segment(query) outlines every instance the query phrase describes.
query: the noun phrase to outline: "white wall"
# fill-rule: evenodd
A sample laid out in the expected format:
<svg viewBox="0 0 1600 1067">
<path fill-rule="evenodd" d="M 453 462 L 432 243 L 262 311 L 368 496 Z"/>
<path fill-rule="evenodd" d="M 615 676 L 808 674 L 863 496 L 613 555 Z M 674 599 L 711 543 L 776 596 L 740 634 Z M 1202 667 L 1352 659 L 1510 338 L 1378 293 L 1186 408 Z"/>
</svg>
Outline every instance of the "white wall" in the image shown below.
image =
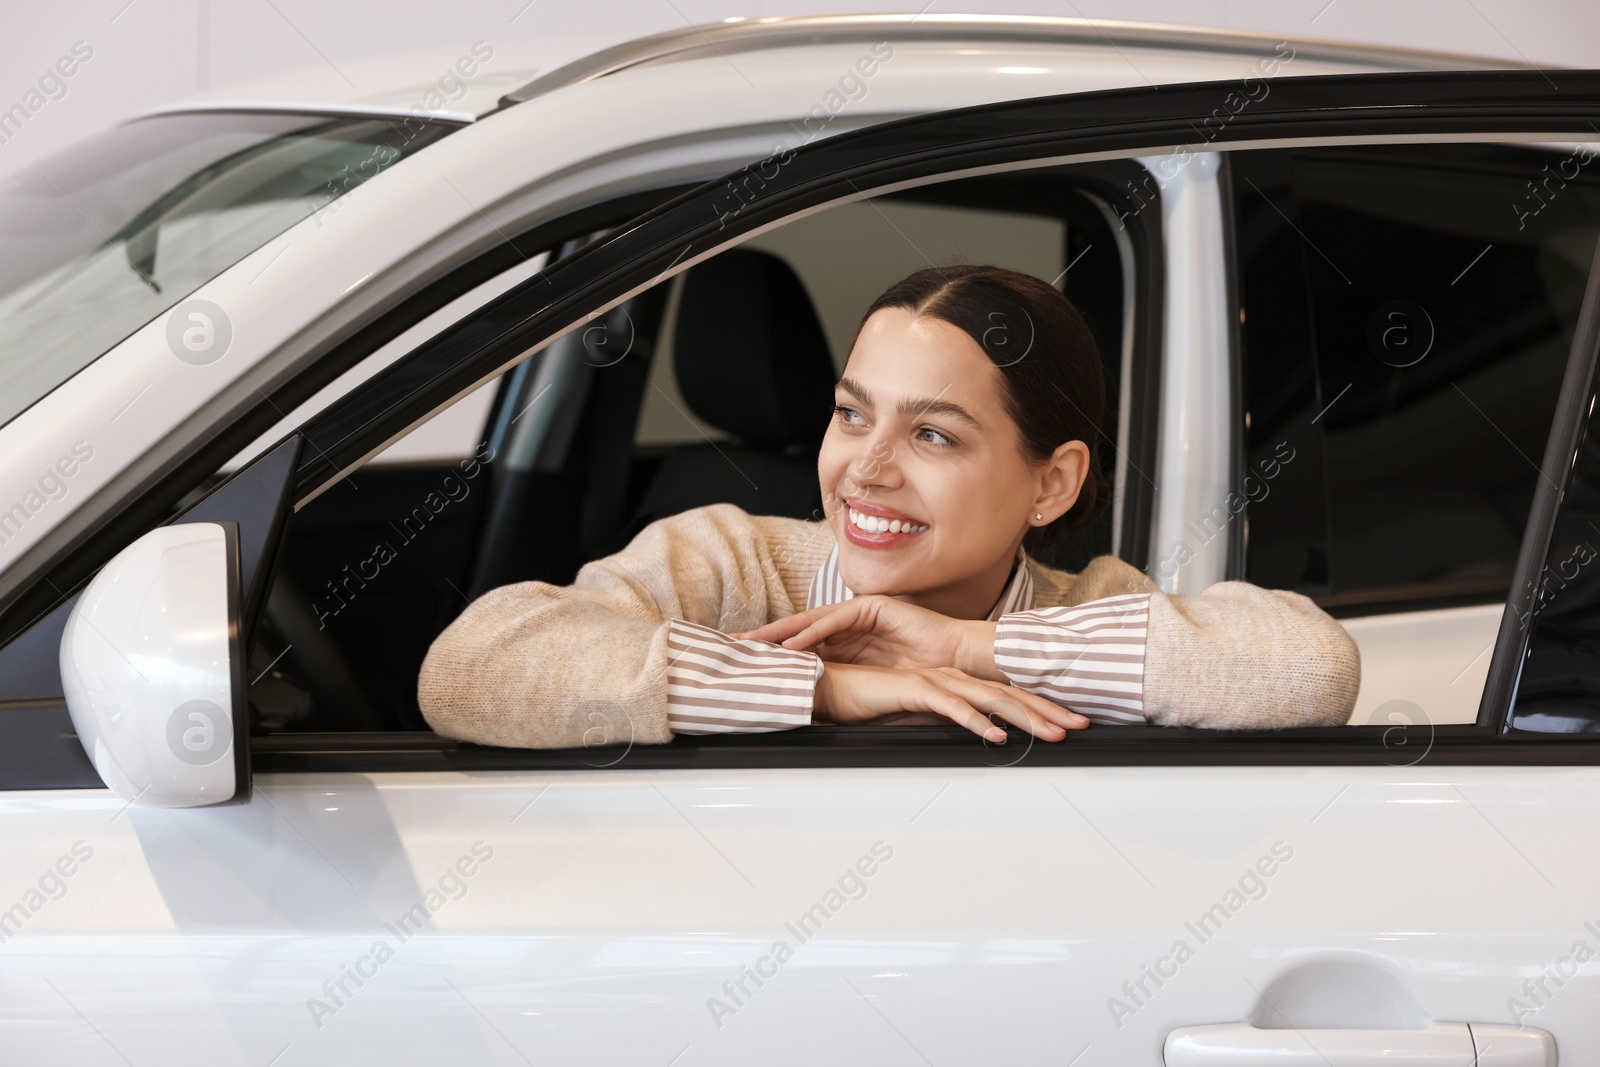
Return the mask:
<svg viewBox="0 0 1600 1067">
<path fill-rule="evenodd" d="M 0 175 L 140 110 L 195 92 L 305 66 L 335 85 L 347 81 L 361 56 L 481 39 L 495 45 L 576 35 L 569 49 L 572 58 L 616 41 L 737 15 L 747 17 L 783 14 L 923 10 L 923 0 L 745 0 L 393 0 L 385 4 L 321 0 L 70 0 L 51 4 L 28 0 L 0 0 L 0 112 L 23 99 L 55 61 L 82 40 L 94 53 L 65 83 L 66 94 L 47 100 L 18 133 L 0 143 Z M 1502 56 L 1553 65 L 1600 67 L 1600 4 L 1593 0 L 1062 0 L 933 0 L 929 7 L 942 13 L 964 12 L 1044 14 L 1184 23 Z"/>
</svg>

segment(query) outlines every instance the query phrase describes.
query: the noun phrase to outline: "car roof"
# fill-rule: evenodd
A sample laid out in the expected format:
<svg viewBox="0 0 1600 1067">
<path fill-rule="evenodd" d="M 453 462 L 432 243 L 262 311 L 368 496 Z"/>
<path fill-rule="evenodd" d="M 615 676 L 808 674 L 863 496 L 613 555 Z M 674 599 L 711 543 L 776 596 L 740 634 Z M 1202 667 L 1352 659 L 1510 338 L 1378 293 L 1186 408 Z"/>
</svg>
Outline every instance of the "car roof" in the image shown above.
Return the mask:
<svg viewBox="0 0 1600 1067">
<path fill-rule="evenodd" d="M 461 43 L 322 64 L 191 96 L 144 113 L 202 110 L 294 110 L 382 115 L 413 115 L 423 111 L 433 117 L 466 122 L 558 89 L 645 65 L 724 55 L 881 40 L 981 46 L 1015 44 L 1165 51 L 1175 55 L 1222 54 L 1254 59 L 1286 43 L 1294 55 L 1356 70 L 1533 69 L 1532 63 L 1483 56 L 1168 24 L 1046 16 L 935 14 L 883 14 L 738 18 L 661 33 L 603 47 L 601 35 L 569 35 L 526 40 Z M 466 78 L 455 74 L 462 59 L 475 73 Z"/>
</svg>

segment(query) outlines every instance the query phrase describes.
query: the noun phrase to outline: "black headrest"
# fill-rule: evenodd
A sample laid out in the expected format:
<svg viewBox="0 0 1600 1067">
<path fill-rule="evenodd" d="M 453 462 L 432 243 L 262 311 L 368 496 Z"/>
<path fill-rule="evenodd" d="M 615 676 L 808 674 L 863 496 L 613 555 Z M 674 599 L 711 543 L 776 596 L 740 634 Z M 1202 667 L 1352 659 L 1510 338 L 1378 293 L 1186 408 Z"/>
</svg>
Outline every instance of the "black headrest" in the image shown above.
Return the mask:
<svg viewBox="0 0 1600 1067">
<path fill-rule="evenodd" d="M 679 390 L 697 417 L 738 437 L 744 444 L 819 446 L 831 416 L 835 372 L 821 324 L 798 276 L 782 259 L 764 252 L 734 248 L 688 270 L 683 282 L 673 340 L 675 372 Z"/>
</svg>

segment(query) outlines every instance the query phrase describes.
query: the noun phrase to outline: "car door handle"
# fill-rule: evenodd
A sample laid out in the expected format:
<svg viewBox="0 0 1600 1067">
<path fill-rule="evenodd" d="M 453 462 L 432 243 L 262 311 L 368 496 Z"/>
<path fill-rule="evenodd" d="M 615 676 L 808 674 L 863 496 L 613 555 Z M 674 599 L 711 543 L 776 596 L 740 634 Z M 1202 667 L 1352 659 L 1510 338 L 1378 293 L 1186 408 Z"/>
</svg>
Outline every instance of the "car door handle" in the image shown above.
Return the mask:
<svg viewBox="0 0 1600 1067">
<path fill-rule="evenodd" d="M 1442 1023 L 1422 1029 L 1263 1029 L 1241 1023 L 1179 1028 L 1169 1033 L 1164 1048 L 1164 1067 L 1274 1067 L 1303 1064 L 1307 1067 L 1364 1067 L 1370 1065 L 1425 1067 L 1557 1067 L 1556 1049 L 1552 1036 L 1543 1030 L 1486 1024 Z"/>
</svg>

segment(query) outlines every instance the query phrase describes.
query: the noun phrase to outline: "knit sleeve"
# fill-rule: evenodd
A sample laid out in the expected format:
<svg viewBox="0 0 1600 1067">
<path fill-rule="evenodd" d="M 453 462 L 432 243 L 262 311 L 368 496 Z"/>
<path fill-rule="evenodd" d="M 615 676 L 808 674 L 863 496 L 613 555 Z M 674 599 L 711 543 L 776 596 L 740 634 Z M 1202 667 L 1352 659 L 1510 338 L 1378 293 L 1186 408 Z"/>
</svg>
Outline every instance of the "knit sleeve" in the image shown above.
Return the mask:
<svg viewBox="0 0 1600 1067">
<path fill-rule="evenodd" d="M 1345 725 L 1352 714 L 1360 686 L 1360 656 L 1356 644 L 1345 629 L 1307 597 L 1288 591 L 1266 589 L 1241 581 L 1227 581 L 1190 596 L 1151 594 L 1144 685 L 1145 715 L 1155 724 L 1230 729 L 1264 729 Z"/>
<path fill-rule="evenodd" d="M 1014 683 L 1105 723 L 1135 723 L 1227 729 L 1251 729 L 1343 725 L 1352 713 L 1361 682 L 1358 647 L 1342 626 L 1303 595 L 1237 581 L 1221 582 L 1193 595 L 1165 595 L 1140 571 L 1110 557 L 1100 557 L 1056 592 L 1065 605 L 1003 615 L 996 629 L 995 665 Z"/>
<path fill-rule="evenodd" d="M 749 728 L 770 729 L 807 722 L 818 657 L 762 642 L 733 641 L 720 632 L 750 630 L 793 610 L 778 564 L 768 528 L 732 504 L 715 504 L 652 522 L 619 553 L 585 564 L 569 587 L 534 580 L 506 585 L 479 596 L 432 642 L 418 677 L 418 701 L 428 725 L 445 737 L 493 745 L 551 748 L 617 743 L 664 743 L 673 736 L 669 704 L 706 719 L 715 699 L 733 703 L 755 680 L 738 666 L 765 671 L 783 693 L 779 710 Z M 687 693 L 702 681 L 710 690 L 695 703 Z"/>
</svg>

